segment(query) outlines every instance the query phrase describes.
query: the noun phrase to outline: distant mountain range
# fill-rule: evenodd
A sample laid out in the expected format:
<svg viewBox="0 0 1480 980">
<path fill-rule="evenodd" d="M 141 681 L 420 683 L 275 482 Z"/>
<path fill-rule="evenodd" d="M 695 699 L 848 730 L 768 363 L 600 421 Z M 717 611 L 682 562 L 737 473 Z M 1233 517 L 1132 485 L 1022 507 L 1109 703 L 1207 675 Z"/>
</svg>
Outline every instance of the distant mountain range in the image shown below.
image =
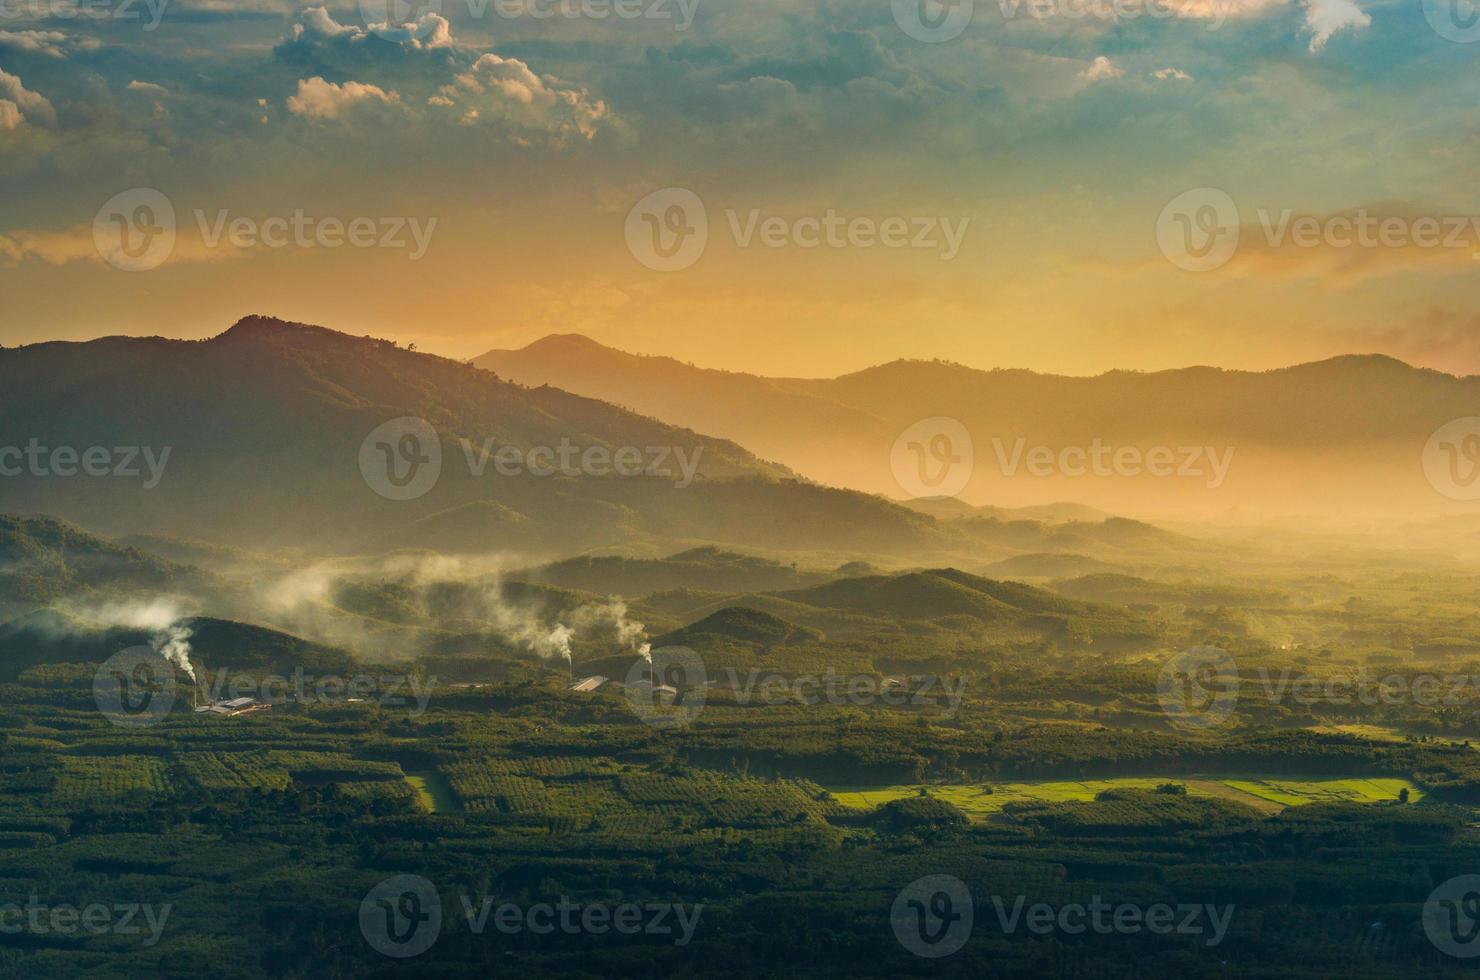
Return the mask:
<svg viewBox="0 0 1480 980">
<path fill-rule="evenodd" d="M 962 498 L 973 503 L 1016 507 L 1068 500 L 1123 514 L 1210 516 L 1252 510 L 1273 514 L 1450 509 L 1449 502 L 1426 483 L 1420 459 L 1434 430 L 1457 418 L 1480 414 L 1480 377 L 1459 378 L 1380 356 L 1348 356 L 1266 372 L 1228 371 L 1205 367 L 1147 373 L 1115 371 L 1095 377 L 1064 377 L 1019 370 L 983 371 L 945 362 L 898 361 L 834 379 L 771 378 L 696 367 L 667 357 L 628 354 L 577 335 L 556 335 L 517 350 L 493 350 L 473 362 L 521 384 L 551 384 L 731 439 L 810 478 L 899 498 L 904 493 L 890 470 L 891 447 L 907 426 L 938 415 L 960 421 L 974 438 L 975 473 Z M 1221 484 L 1204 458 L 1197 474 L 1169 476 L 1034 475 L 1013 462 L 1015 449 L 1089 447 L 1097 440 L 1111 447 L 1205 447 L 1233 454 Z"/>
<path fill-rule="evenodd" d="M 937 550 L 951 543 L 932 518 L 874 497 L 813 485 L 734 444 L 548 386 L 525 388 L 470 365 L 400 348 L 390 342 L 261 317 L 248 317 L 215 338 L 199 342 L 115 337 L 87 343 L 50 343 L 0 351 L 0 450 L 41 447 L 40 464 L 12 454 L 0 458 L 13 472 L 0 480 L 0 511 L 53 515 L 108 534 L 164 535 L 258 550 L 293 549 L 314 553 L 376 552 L 411 547 L 453 552 L 509 551 L 552 556 L 618 544 L 735 542 L 763 548 L 838 550 L 842 553 Z M 397 434 L 366 442 L 377 426 L 405 416 L 425 420 L 441 447 L 440 475 L 419 497 L 388 500 L 377 491 L 393 461 L 403 479 L 426 446 L 404 444 Z M 534 474 L 532 449 L 564 445 L 581 452 L 598 446 L 610 461 L 629 448 L 628 475 L 571 464 L 571 473 Z M 512 446 L 520 462 L 509 475 L 499 471 L 497 451 Z M 686 486 L 679 460 L 698 461 Z M 659 475 L 655 461 L 659 450 L 668 452 Z"/>
</svg>

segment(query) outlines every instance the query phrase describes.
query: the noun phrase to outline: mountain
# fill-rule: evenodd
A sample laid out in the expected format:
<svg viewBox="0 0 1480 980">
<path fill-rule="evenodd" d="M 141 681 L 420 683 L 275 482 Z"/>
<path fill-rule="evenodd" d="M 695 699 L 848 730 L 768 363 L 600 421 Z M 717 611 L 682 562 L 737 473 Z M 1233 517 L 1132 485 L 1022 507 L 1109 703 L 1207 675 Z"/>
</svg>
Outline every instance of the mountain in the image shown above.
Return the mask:
<svg viewBox="0 0 1480 980">
<path fill-rule="evenodd" d="M 1046 524 L 1066 523 L 1074 521 L 1095 522 L 1109 519 L 1111 515 L 1087 505 L 1071 503 L 1056 503 L 1014 508 L 1007 508 L 990 505 L 974 506 L 954 497 L 924 497 L 903 501 L 904 505 L 913 510 L 944 520 L 968 518 L 987 518 L 1002 521 L 1034 521 Z"/>
<path fill-rule="evenodd" d="M 491 351 L 472 362 L 522 384 L 551 384 L 705 432 L 723 433 L 765 458 L 793 460 L 789 465 L 801 474 L 829 474 L 828 483 L 839 468 L 847 466 L 858 446 L 889 445 L 898 431 L 866 407 L 843 405 L 824 392 L 795 391 L 795 382 L 697 367 L 667 357 L 635 355 L 608 348 L 580 335 L 553 335 L 516 351 Z M 857 488 L 872 492 L 897 488 L 871 485 Z"/>
<path fill-rule="evenodd" d="M 217 337 L 202 341 L 113 337 L 87 343 L 49 343 L 0 351 L 0 447 L 37 447 L 41 465 L 25 461 L 20 474 L 0 481 L 0 510 L 51 514 L 109 534 L 161 535 L 264 552 L 365 553 L 412 547 L 454 552 L 509 550 L 548 555 L 630 543 L 737 543 L 781 549 L 836 549 L 845 554 L 936 549 L 949 543 L 931 518 L 866 495 L 813 485 L 731 443 L 552 387 L 522 387 L 474 366 L 400 348 L 393 343 L 264 317 L 248 317 Z M 380 428 L 401 417 L 425 420 L 412 434 Z M 95 453 L 91 476 L 79 470 L 77 457 Z M 413 483 L 400 500 L 390 478 Z"/>
<path fill-rule="evenodd" d="M 813 479 L 898 498 L 903 492 L 890 469 L 894 440 L 918 421 L 941 416 L 959 421 L 972 436 L 974 467 L 962 500 L 1009 509 L 1065 501 L 1116 513 L 1200 516 L 1354 514 L 1407 509 L 1448 513 L 1456 506 L 1429 485 L 1420 464 L 1431 434 L 1454 419 L 1473 416 L 1480 401 L 1480 377 L 1457 377 L 1380 356 L 1347 356 L 1260 373 L 1200 367 L 1154 372 L 1113 371 L 1094 377 L 1065 377 L 1020 370 L 980 370 L 941 361 L 897 361 L 833 379 L 767 378 L 699 368 L 668 358 L 631 355 L 580 337 L 555 335 L 518 350 L 492 350 L 474 362 L 524 383 L 550 383 L 730 438 Z M 1098 445 L 1135 452 L 1142 472 L 1127 464 L 1109 475 L 1075 474 L 1076 452 Z M 1145 456 L 1161 446 L 1177 459 L 1169 475 L 1147 475 Z M 920 508 L 938 517 L 967 516 L 960 508 L 928 502 Z M 1040 446 L 1051 453 L 1051 463 L 1032 472 L 1027 454 Z M 1049 515 L 1007 512 L 974 515 L 1047 520 Z M 1068 450 L 1069 470 L 1059 467 L 1059 454 Z M 1187 463 L 1182 449 L 1200 454 Z"/>
<path fill-rule="evenodd" d="M 820 642 L 822 636 L 818 631 L 806 628 L 759 610 L 735 606 L 720 610 L 688 626 L 657 638 L 654 642 L 654 647 L 681 646 L 704 648 L 716 640 L 722 640 L 768 646 L 782 646 Z"/>
<path fill-rule="evenodd" d="M 350 676 L 355 660 L 345 651 L 260 626 L 208 617 L 180 619 L 175 625 L 187 634 L 192 662 L 203 685 L 220 671 L 259 671 L 288 676 L 300 668 L 310 676 Z M 11 680 L 28 668 L 46 664 L 99 664 L 121 651 L 151 643 L 157 634 L 149 629 L 126 627 L 98 627 L 51 610 L 44 610 L 0 625 L 0 679 Z"/>
<path fill-rule="evenodd" d="M 955 616 L 964 616 L 990 623 L 1022 618 L 1026 614 L 1071 614 L 1085 611 L 1085 607 L 1040 589 L 1018 583 L 992 580 L 948 568 L 885 576 L 872 576 L 840 580 L 809 589 L 784 593 L 781 597 L 796 602 L 824 608 L 841 609 L 908 620 L 927 620 Z"/>
<path fill-rule="evenodd" d="M 66 523 L 42 517 L 23 517 L 0 514 L 0 618 L 7 618 L 63 598 L 77 598 L 141 590 L 163 592 L 201 585 L 205 577 L 197 569 L 167 561 L 139 550 L 106 541 Z"/>
<path fill-rule="evenodd" d="M 1056 592 L 1082 600 L 1125 605 L 1140 604 L 1196 606 L 1272 606 L 1287 600 L 1287 596 L 1276 590 L 1233 585 L 1164 583 L 1116 573 L 1096 573 L 1055 582 L 1050 585 Z"/>
<path fill-rule="evenodd" d="M 650 610 L 688 624 L 662 638 L 663 642 L 702 646 L 706 637 L 778 636 L 800 625 L 834 640 L 922 637 L 951 643 L 964 638 L 1047 638 L 1081 642 L 1142 645 L 1155 639 L 1155 627 L 1127 610 L 1074 599 L 1026 584 L 983 578 L 950 567 L 898 573 L 841 578 L 814 587 L 770 593 L 724 594 L 679 590 L 647 596 L 635 607 L 641 615 Z"/>
<path fill-rule="evenodd" d="M 1116 570 L 1115 566 L 1083 555 L 1068 553 L 1029 553 L 991 564 L 982 571 L 993 577 L 1011 578 L 1028 577 L 1063 579 Z"/>
<path fill-rule="evenodd" d="M 614 556 L 583 556 L 524 571 L 511 573 L 512 578 L 542 582 L 567 588 L 614 595 L 640 595 L 661 591 L 688 588 L 717 592 L 773 591 L 817 584 L 827 581 L 830 576 L 819 571 L 803 571 L 795 566 L 708 546 L 687 550 L 659 560 Z"/>
</svg>

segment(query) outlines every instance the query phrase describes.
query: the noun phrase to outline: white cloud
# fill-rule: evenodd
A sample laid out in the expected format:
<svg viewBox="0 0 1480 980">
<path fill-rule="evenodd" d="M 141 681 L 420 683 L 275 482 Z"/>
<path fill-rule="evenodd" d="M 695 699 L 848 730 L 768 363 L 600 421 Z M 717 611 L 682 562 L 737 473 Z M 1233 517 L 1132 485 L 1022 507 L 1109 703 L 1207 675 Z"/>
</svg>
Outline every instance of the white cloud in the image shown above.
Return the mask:
<svg viewBox="0 0 1480 980">
<path fill-rule="evenodd" d="M 536 75 L 524 61 L 487 52 L 429 101 L 434 105 L 449 107 L 466 103 L 465 121 L 477 120 L 484 108 L 528 125 L 568 135 L 577 134 L 588 140 L 593 139 L 598 123 L 610 114 L 604 101 L 591 99 L 585 90 L 562 87 L 556 78 Z"/>
<path fill-rule="evenodd" d="M 1313 53 L 1319 53 L 1333 34 L 1345 28 L 1359 29 L 1370 26 L 1371 18 L 1360 8 L 1355 0 L 1303 0 L 1306 30 L 1312 35 L 1308 49 Z M 1228 19 L 1240 19 L 1269 13 L 1286 7 L 1286 0 L 1187 0 L 1174 6 L 1178 17 L 1215 21 L 1216 27 Z"/>
<path fill-rule="evenodd" d="M 318 76 L 298 82 L 298 93 L 286 100 L 287 109 L 294 114 L 313 119 L 335 119 L 352 106 L 367 101 L 389 104 L 399 103 L 400 97 L 397 93 L 386 91 L 377 86 L 351 81 L 337 85 Z"/>
<path fill-rule="evenodd" d="M 324 6 L 304 9 L 302 23 L 294 25 L 293 32 L 294 37 L 307 36 L 318 39 L 331 39 L 339 37 L 346 37 L 363 40 L 368 34 L 362 29 L 349 25 L 342 25 L 336 22 Z"/>
<path fill-rule="evenodd" d="M 1192 81 L 1192 76 L 1184 71 L 1174 67 L 1168 67 L 1155 70 L 1151 73 L 1155 79 L 1163 81 L 1169 80 L 1184 81 Z"/>
<path fill-rule="evenodd" d="M 1089 67 L 1080 73 L 1080 77 L 1090 81 L 1097 81 L 1117 78 L 1124 75 L 1124 70 L 1113 63 L 1108 57 L 1102 55 L 1094 58 Z"/>
<path fill-rule="evenodd" d="M 367 28 L 339 23 L 324 6 L 306 8 L 278 53 L 291 57 L 309 53 L 318 63 L 337 66 L 332 70 L 318 69 L 323 75 L 368 78 L 375 82 L 351 82 L 338 87 L 320 77 L 299 82 L 299 93 L 290 99 L 288 108 L 296 114 L 321 119 L 337 117 L 349 103 L 374 99 L 389 102 L 405 101 L 440 119 L 509 127 L 508 138 L 528 146 L 539 136 L 560 142 L 594 138 L 600 125 L 611 116 L 607 104 L 580 87 L 535 71 L 525 61 L 489 52 L 479 55 L 455 43 L 446 19 L 432 12 L 399 27 L 376 23 Z M 426 59 L 410 70 L 404 52 L 420 52 Z"/>
<path fill-rule="evenodd" d="M 1369 27 L 1372 19 L 1352 0 L 1306 0 L 1305 14 L 1307 27 L 1313 35 L 1308 48 L 1313 54 L 1321 51 L 1331 36 L 1345 28 L 1359 29 Z"/>
<path fill-rule="evenodd" d="M 126 88 L 130 91 L 135 91 L 146 92 L 155 95 L 167 95 L 169 91 L 165 87 L 157 84 L 138 80 L 132 80 Z"/>
<path fill-rule="evenodd" d="M 398 25 L 382 24 L 371 24 L 371 30 L 380 37 L 386 40 L 407 45 L 414 48 L 426 48 L 433 49 L 453 46 L 449 22 L 438 14 L 428 12 L 415 22 Z"/>
<path fill-rule="evenodd" d="M 10 131 L 16 128 L 23 122 L 37 123 L 54 126 L 56 118 L 54 107 L 44 96 L 26 89 L 18 76 L 12 75 L 0 68 L 0 106 L 9 107 L 0 109 L 0 130 Z"/>
<path fill-rule="evenodd" d="M 68 36 L 62 32 L 30 30 L 15 32 L 0 30 L 0 48 L 30 53 L 37 53 L 56 58 L 64 57 L 63 47 L 68 44 Z M 97 47 L 97 42 L 91 42 L 90 47 Z"/>
<path fill-rule="evenodd" d="M 432 49 L 452 47 L 454 43 L 450 33 L 450 25 L 447 19 L 433 12 L 424 13 L 417 21 L 394 25 L 387 23 L 371 23 L 368 29 L 338 23 L 324 6 L 304 9 L 301 23 L 293 25 L 292 39 L 314 42 L 342 40 L 351 44 L 361 44 L 374 35 L 385 41 L 416 49 Z"/>
<path fill-rule="evenodd" d="M 68 53 L 76 51 L 95 51 L 103 46 L 98 39 L 65 34 L 59 31 L 26 30 L 18 31 L 0 30 L 0 49 L 39 54 L 55 58 L 64 58 Z"/>
</svg>

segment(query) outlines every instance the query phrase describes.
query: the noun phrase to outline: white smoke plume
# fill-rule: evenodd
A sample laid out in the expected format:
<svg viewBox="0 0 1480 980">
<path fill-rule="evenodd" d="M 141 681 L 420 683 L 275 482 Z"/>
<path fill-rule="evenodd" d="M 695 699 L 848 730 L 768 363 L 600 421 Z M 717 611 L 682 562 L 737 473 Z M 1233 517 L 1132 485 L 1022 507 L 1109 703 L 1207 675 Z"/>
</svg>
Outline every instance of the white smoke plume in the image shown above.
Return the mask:
<svg viewBox="0 0 1480 980">
<path fill-rule="evenodd" d="M 611 636 L 624 647 L 637 650 L 644 645 L 645 626 L 628 618 L 626 602 L 615 598 L 605 603 L 589 603 L 545 617 L 537 602 L 513 602 L 504 588 L 506 572 L 521 566 L 516 555 L 456 556 L 417 553 L 395 555 L 373 560 L 359 559 L 321 562 L 288 574 L 265 590 L 269 607 L 285 628 L 302 635 L 315 635 L 363 651 L 367 645 L 385 642 L 386 636 L 350 635 L 363 628 L 349 622 L 332 607 L 336 591 L 345 584 L 359 582 L 395 583 L 408 590 L 431 621 L 445 618 L 450 610 L 441 609 L 438 616 L 430 615 L 431 597 L 437 589 L 449 586 L 461 587 L 459 603 L 450 613 L 453 620 L 484 625 L 505 639 L 543 660 L 572 661 L 572 642 L 582 637 Z"/>
<path fill-rule="evenodd" d="M 176 623 L 155 634 L 151 642 L 155 651 L 180 668 L 190 677 L 193 683 L 198 682 L 197 674 L 191 660 L 191 647 L 190 642 L 193 632 L 182 624 Z"/>
<path fill-rule="evenodd" d="M 153 631 L 150 644 L 155 651 L 184 671 L 194 682 L 198 678 L 191 660 L 192 649 L 190 643 L 192 632 L 182 621 L 187 615 L 181 599 L 171 597 L 157 597 L 149 600 L 116 601 L 88 604 L 69 604 L 62 610 L 89 626 L 105 629 L 122 628 Z"/>
<path fill-rule="evenodd" d="M 608 626 L 614 631 L 616 639 L 622 646 L 639 651 L 645 644 L 646 629 L 642 623 L 631 620 L 627 617 L 628 606 L 619 598 L 614 598 L 604 604 L 589 604 L 581 606 L 571 613 L 571 620 L 580 632 L 589 632 Z"/>
</svg>

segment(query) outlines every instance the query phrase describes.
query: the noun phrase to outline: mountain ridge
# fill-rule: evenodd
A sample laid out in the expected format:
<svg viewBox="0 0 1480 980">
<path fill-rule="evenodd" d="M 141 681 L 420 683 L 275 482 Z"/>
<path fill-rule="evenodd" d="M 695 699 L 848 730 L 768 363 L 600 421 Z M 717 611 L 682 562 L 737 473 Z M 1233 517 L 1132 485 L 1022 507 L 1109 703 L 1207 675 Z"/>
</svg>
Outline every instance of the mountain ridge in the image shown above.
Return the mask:
<svg viewBox="0 0 1480 980">
<path fill-rule="evenodd" d="M 153 490 L 125 480 L 45 479 L 32 472 L 0 482 L 0 511 L 51 514 L 109 534 L 162 534 L 229 545 L 286 547 L 326 553 L 383 551 L 409 543 L 456 552 L 503 549 L 548 557 L 633 539 L 679 544 L 708 542 L 794 548 L 820 547 L 867 553 L 896 548 L 938 548 L 947 543 L 928 518 L 875 498 L 814 486 L 734 443 L 552 386 L 527 387 L 472 365 L 402 348 L 391 341 L 252 314 L 208 340 L 116 339 L 0 350 L 0 446 L 133 446 L 172 450 L 164 477 Z M 382 499 L 366 481 L 362 446 L 380 425 L 401 417 L 424 419 L 441 444 L 442 466 L 431 490 L 410 501 Z M 513 446 L 522 453 L 568 443 L 579 448 L 669 450 L 667 466 L 626 477 L 583 470 L 506 475 L 473 468 L 482 445 Z M 676 452 L 693 456 L 693 480 L 679 487 Z M 408 543 L 397 536 L 418 527 Z"/>
<path fill-rule="evenodd" d="M 1245 509 L 1268 517 L 1322 510 L 1359 515 L 1406 509 L 1445 512 L 1447 504 L 1426 482 L 1418 462 L 1432 433 L 1453 420 L 1474 415 L 1480 400 L 1480 376 L 1459 376 L 1414 366 L 1385 354 L 1348 354 L 1261 371 L 1195 366 L 1147 372 L 1118 369 L 1091 376 L 1054 375 L 1018 368 L 980 369 L 942 360 L 900 359 L 831 378 L 778 378 L 695 367 L 668 357 L 630 354 L 578 335 L 546 337 L 518 350 L 493 350 L 473 361 L 519 383 L 551 383 L 732 439 L 815 480 L 897 499 L 905 492 L 893 473 L 900 436 L 922 420 L 942 418 L 958 422 L 973 436 L 975 469 L 958 496 L 971 506 L 1029 507 L 1061 501 L 1134 516 L 1210 518 Z M 1191 447 L 1230 460 L 1219 477 L 1207 455 L 1203 471 L 1159 479 L 1142 471 L 1082 478 L 1057 470 L 1035 474 L 1012 464 L 1018 449 L 1081 450 L 1094 444 L 1138 449 Z"/>
</svg>

